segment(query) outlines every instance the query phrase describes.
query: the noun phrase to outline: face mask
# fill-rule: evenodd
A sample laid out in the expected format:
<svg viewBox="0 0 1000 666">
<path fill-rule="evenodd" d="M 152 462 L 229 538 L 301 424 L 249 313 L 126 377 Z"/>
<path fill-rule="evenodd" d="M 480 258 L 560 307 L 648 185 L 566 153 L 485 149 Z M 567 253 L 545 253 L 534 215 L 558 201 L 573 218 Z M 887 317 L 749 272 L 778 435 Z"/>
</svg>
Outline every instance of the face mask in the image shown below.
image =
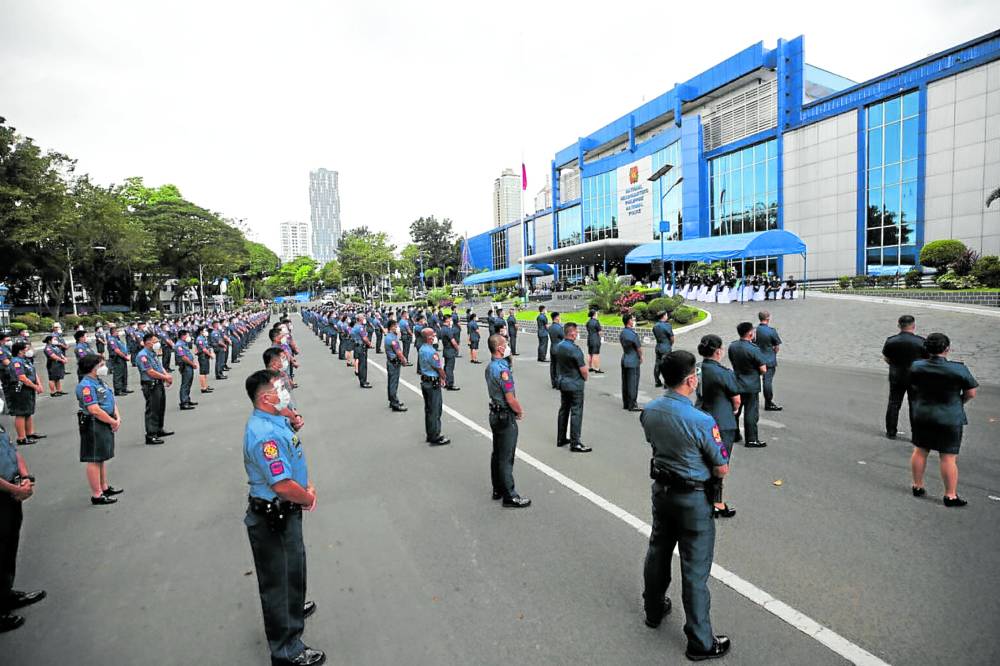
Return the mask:
<svg viewBox="0 0 1000 666">
<path fill-rule="evenodd" d="M 33 358 L 35 354 L 35 350 L 32 348 L 28 348 L 25 353 L 26 358 Z"/>
<path fill-rule="evenodd" d="M 157 352 L 161 350 L 161 344 L 160 342 L 156 342 L 153 346 L 153 351 L 157 351 Z"/>
<path fill-rule="evenodd" d="M 275 405 L 276 410 L 280 412 L 287 408 L 290 402 L 291 397 L 287 390 L 283 387 L 277 388 L 278 401 Z"/>
<path fill-rule="evenodd" d="M 433 337 L 430 342 L 430 343 L 432 346 L 436 346 L 438 343 L 438 339 L 435 337 Z"/>
<path fill-rule="evenodd" d="M 502 356 L 504 357 L 502 358 L 507 358 L 509 357 L 511 353 L 509 348 L 505 346 Z"/>
<path fill-rule="evenodd" d="M 109 368 L 105 365 L 99 366 L 96 372 L 97 376 L 102 377 L 106 377 L 109 373 Z"/>
<path fill-rule="evenodd" d="M 5 406 L 5 402 L 2 396 L 0 396 L 0 413 L 4 412 Z"/>
<path fill-rule="evenodd" d="M 286 360 L 282 360 L 282 362 L 281 366 L 283 371 L 287 371 L 289 367 L 289 362 Z"/>
</svg>

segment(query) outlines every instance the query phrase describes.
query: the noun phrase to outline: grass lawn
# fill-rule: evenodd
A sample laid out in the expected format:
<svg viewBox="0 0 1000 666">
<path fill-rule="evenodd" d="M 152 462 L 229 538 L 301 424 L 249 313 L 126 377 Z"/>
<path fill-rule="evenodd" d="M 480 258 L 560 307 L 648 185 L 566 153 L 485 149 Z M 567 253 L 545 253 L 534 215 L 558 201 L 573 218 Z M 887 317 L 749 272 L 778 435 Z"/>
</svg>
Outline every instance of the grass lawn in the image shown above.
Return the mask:
<svg viewBox="0 0 1000 666">
<path fill-rule="evenodd" d="M 561 323 L 575 323 L 581 326 L 586 325 L 589 310 L 579 310 L 571 312 L 560 312 Z M 599 313 L 597 318 L 603 326 L 622 326 L 621 315 Z M 535 322 L 538 314 L 537 310 L 517 311 L 516 318 L 520 321 Z M 684 326 L 688 326 L 699 322 L 705 319 L 708 314 L 703 310 L 698 309 L 698 313 L 694 319 Z M 652 322 L 642 322 L 636 326 L 640 328 L 652 328 Z M 682 328 L 672 321 L 675 328 Z"/>
</svg>

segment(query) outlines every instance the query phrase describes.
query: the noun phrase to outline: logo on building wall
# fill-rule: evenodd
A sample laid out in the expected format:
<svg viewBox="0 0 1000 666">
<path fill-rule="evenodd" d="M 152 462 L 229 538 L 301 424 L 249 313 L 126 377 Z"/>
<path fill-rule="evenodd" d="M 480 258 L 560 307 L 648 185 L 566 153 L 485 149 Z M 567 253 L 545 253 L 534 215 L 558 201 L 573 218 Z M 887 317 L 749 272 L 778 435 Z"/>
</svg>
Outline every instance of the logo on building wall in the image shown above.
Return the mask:
<svg viewBox="0 0 1000 666">
<path fill-rule="evenodd" d="M 639 179 L 639 173 L 638 166 L 632 166 L 629 171 L 629 184 L 636 184 Z"/>
</svg>

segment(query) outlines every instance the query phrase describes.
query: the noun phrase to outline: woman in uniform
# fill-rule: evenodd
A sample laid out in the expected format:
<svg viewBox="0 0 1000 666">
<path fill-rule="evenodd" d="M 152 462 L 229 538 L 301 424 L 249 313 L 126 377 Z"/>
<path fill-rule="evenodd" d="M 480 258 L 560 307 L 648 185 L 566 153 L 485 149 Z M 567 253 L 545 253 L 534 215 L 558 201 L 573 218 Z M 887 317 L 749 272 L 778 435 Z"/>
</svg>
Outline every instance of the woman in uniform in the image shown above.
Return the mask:
<svg viewBox="0 0 1000 666">
<path fill-rule="evenodd" d="M 21 446 L 33 444 L 47 436 L 34 431 L 33 417 L 36 407 L 36 395 L 41 394 L 44 390 L 33 364 L 34 350 L 28 338 L 22 335 L 21 339 L 12 345 L 12 360 L 9 370 L 13 384 L 11 388 L 11 400 L 8 406 L 10 414 L 14 416 L 17 438 L 16 445 Z"/>
<path fill-rule="evenodd" d="M 62 381 L 65 376 L 65 367 L 67 360 L 63 354 L 61 348 L 54 344 L 54 336 L 48 334 L 44 339 L 44 353 L 46 357 L 46 366 L 48 378 L 50 397 L 57 397 L 67 395 L 62 389 Z"/>
<path fill-rule="evenodd" d="M 939 451 L 940 469 L 945 491 L 943 499 L 945 507 L 961 507 L 968 503 L 957 495 L 958 471 L 957 462 L 964 425 L 968 423 L 963 405 L 975 397 L 978 384 L 965 365 L 946 359 L 950 349 L 950 339 L 943 333 L 932 333 L 925 340 L 924 347 L 930 358 L 916 361 L 910 367 L 910 380 L 912 439 L 914 449 L 911 458 L 912 492 L 915 497 L 925 496 L 924 477 L 928 454 L 932 450 Z"/>
<path fill-rule="evenodd" d="M 78 415 L 80 438 L 80 462 L 86 463 L 86 475 L 92 492 L 91 501 L 92 505 L 104 505 L 117 503 L 115 496 L 123 491 L 111 486 L 107 482 L 106 461 L 114 457 L 115 434 L 122 423 L 112 389 L 102 382 L 108 374 L 108 368 L 102 355 L 88 354 L 78 361 L 82 377 L 76 389 L 76 395 L 80 408 Z"/>
<path fill-rule="evenodd" d="M 480 335 L 478 329 L 479 327 L 476 314 L 471 312 L 468 316 L 468 322 L 467 327 L 469 339 L 470 357 L 470 363 L 479 364 L 478 357 L 478 350 L 480 342 Z"/>
<path fill-rule="evenodd" d="M 703 359 L 701 367 L 701 379 L 699 385 L 698 408 L 714 417 L 726 452 L 726 459 L 731 460 L 733 445 L 738 428 L 735 413 L 739 410 L 740 402 L 739 390 L 733 371 L 720 364 L 723 354 L 723 343 L 720 337 L 713 334 L 702 336 L 698 350 Z M 719 501 L 714 502 L 713 518 L 735 516 L 736 510 L 721 501 L 721 480 Z"/>
</svg>

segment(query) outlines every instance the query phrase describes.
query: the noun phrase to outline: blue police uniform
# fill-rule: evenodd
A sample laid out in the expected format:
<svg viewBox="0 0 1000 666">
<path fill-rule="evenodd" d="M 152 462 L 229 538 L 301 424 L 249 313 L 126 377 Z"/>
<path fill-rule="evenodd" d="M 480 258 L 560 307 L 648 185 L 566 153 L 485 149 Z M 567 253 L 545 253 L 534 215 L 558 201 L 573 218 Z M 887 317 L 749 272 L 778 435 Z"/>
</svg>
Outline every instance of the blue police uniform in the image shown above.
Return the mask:
<svg viewBox="0 0 1000 666">
<path fill-rule="evenodd" d="M 894 438 L 897 434 L 898 416 L 904 396 L 908 397 L 912 400 L 912 396 L 909 392 L 909 371 L 913 362 L 928 357 L 924 347 L 924 338 L 909 332 L 902 332 L 886 339 L 882 351 L 883 355 L 889 364 L 889 379 L 890 389 L 885 421 L 887 435 Z"/>
<path fill-rule="evenodd" d="M 179 394 L 179 399 L 181 407 L 191 405 L 190 391 L 192 386 L 195 366 L 188 364 L 187 360 L 196 364 L 191 350 L 183 340 L 179 339 L 175 345 L 174 350 L 179 366 L 181 380 Z"/>
<path fill-rule="evenodd" d="M 351 330 L 352 341 L 354 345 L 355 357 L 358 362 L 358 378 L 361 388 L 369 386 L 367 379 L 368 362 L 367 359 L 367 352 L 369 341 L 368 333 L 364 324 L 357 322 Z"/>
<path fill-rule="evenodd" d="M 418 351 L 418 371 L 421 381 L 421 391 L 424 401 L 425 431 L 427 442 L 433 442 L 441 438 L 441 429 L 442 399 L 439 370 L 443 368 L 440 355 L 432 345 L 427 344 L 420 347 Z"/>
<path fill-rule="evenodd" d="M 469 346 L 471 350 L 478 350 L 481 340 L 481 336 L 479 332 L 479 322 L 475 319 L 470 319 L 467 324 L 467 330 L 469 338 Z"/>
<path fill-rule="evenodd" d="M 490 466 L 493 496 L 508 501 L 517 496 L 512 471 L 515 457 L 518 435 L 518 426 L 515 415 L 506 400 L 506 394 L 515 394 L 515 384 L 512 369 L 506 359 L 492 359 L 485 371 L 485 379 L 490 400 L 489 417 L 493 443 Z"/>
<path fill-rule="evenodd" d="M 536 318 L 536 333 L 538 341 L 537 360 L 540 362 L 545 362 L 548 349 L 549 338 L 547 329 L 548 323 L 548 319 L 544 313 L 540 313 Z"/>
<path fill-rule="evenodd" d="M 400 372 L 400 368 L 403 362 L 403 355 L 402 346 L 398 335 L 391 331 L 386 334 L 384 341 L 387 364 L 387 396 L 390 408 L 396 411 L 401 411 L 403 406 L 398 397 L 398 388 Z"/>
<path fill-rule="evenodd" d="M 732 398 L 740 393 L 734 373 L 713 359 L 705 359 L 702 364 L 697 407 L 714 418 L 718 426 L 728 453 L 732 455 L 732 447 L 738 427 L 732 404 Z"/>
<path fill-rule="evenodd" d="M 399 323 L 399 334 L 402 345 L 404 359 L 408 362 L 410 349 L 413 339 L 410 319 L 406 318 L 402 318 Z"/>
<path fill-rule="evenodd" d="M 99 377 L 97 379 L 84 375 L 77 387 L 75 393 L 79 406 L 78 418 L 80 437 L 80 463 L 97 463 L 104 462 L 114 457 L 115 436 L 110 425 L 99 420 L 90 413 L 89 407 L 96 405 L 110 417 L 114 417 L 116 404 L 113 392 Z"/>
<path fill-rule="evenodd" d="M 37 383 L 37 374 L 31 359 L 24 357 L 14 357 L 10 366 L 10 374 L 13 381 L 8 408 L 11 415 L 27 417 L 34 415 L 36 403 L 36 391 L 24 384 L 19 378 L 24 377 L 33 383 Z"/>
<path fill-rule="evenodd" d="M 556 368 L 555 384 L 560 391 L 560 406 L 557 418 L 557 446 L 569 444 L 575 449 L 581 448 L 581 442 L 585 381 L 579 370 L 587 365 L 582 351 L 574 341 L 563 339 L 551 349 L 551 367 Z M 570 430 L 567 438 L 567 426 Z"/>
<path fill-rule="evenodd" d="M 763 392 L 765 408 L 773 406 L 773 379 L 776 371 L 777 355 L 776 348 L 782 344 L 781 338 L 775 329 L 766 324 L 760 324 L 756 330 L 755 341 L 766 363 L 766 371 L 763 377 Z"/>
<path fill-rule="evenodd" d="M 16 561 L 19 544 L 20 531 L 23 519 L 22 503 L 6 492 L 0 492 L 0 615 L 5 615 L 13 609 L 13 587 L 16 571 Z M 0 477 L 9 482 L 15 482 L 19 477 L 20 471 L 18 461 L 17 448 L 2 425 L 0 425 Z"/>
<path fill-rule="evenodd" d="M 108 357 L 108 367 L 112 375 L 114 392 L 117 395 L 123 395 L 127 392 L 128 374 L 128 352 L 125 343 L 117 336 L 109 333 L 107 337 Z"/>
<path fill-rule="evenodd" d="M 308 470 L 300 441 L 285 417 L 255 409 L 247 422 L 244 439 L 243 459 L 249 486 L 249 504 L 245 520 L 255 565 L 267 639 L 272 658 L 288 660 L 296 659 L 306 648 L 301 639 L 304 628 L 304 611 L 306 587 L 306 554 L 303 540 L 301 506 L 280 501 L 272 486 L 289 478 L 304 488 L 308 485 Z M 285 520 L 275 520 L 277 512 L 269 514 L 266 507 L 276 500 Z"/>
<path fill-rule="evenodd" d="M 514 314 L 510 314 L 506 321 L 511 354 L 512 356 L 517 355 L 517 337 L 518 333 L 517 326 L 517 320 Z"/>
<path fill-rule="evenodd" d="M 162 373 L 164 372 L 159 358 L 155 352 L 144 347 L 136 356 L 136 362 L 140 372 L 141 387 L 145 401 L 144 421 L 147 444 L 155 439 L 164 431 L 165 402 L 165 391 L 163 381 L 152 377 L 149 373 L 150 369 Z"/>
<path fill-rule="evenodd" d="M 385 331 L 382 316 L 377 312 L 370 322 L 373 326 L 376 340 L 375 343 L 375 354 L 381 354 Z"/>
<path fill-rule="evenodd" d="M 46 367 L 49 380 L 54 382 L 62 380 L 65 376 L 65 364 L 62 360 L 63 356 L 60 348 L 54 344 L 47 344 L 44 349 L 44 354 L 46 358 Z"/>
<path fill-rule="evenodd" d="M 550 340 L 550 354 L 554 357 L 556 348 L 565 338 L 564 329 L 561 323 L 553 321 L 548 328 L 548 333 Z M 552 388 L 558 388 L 556 380 L 556 363 L 553 357 L 550 366 L 550 383 Z"/>
<path fill-rule="evenodd" d="M 715 420 L 709 415 L 699 410 L 684 396 L 671 391 L 664 396 L 653 400 L 646 405 L 640 419 L 646 438 L 652 448 L 655 480 L 652 485 L 652 529 L 644 569 L 644 601 L 648 618 L 662 616 L 664 596 L 671 582 L 671 561 L 674 547 L 679 544 L 682 576 L 682 596 L 686 619 L 684 630 L 690 646 L 704 651 L 712 648 L 714 640 L 710 619 L 710 595 L 707 584 L 714 552 L 715 528 L 712 518 L 712 504 L 704 490 L 704 484 L 712 478 L 712 468 L 727 465 L 727 456 Z"/>
<path fill-rule="evenodd" d="M 95 352 L 91 348 L 88 343 L 78 342 L 74 346 L 74 354 L 77 364 L 77 374 L 78 378 L 82 378 L 82 374 L 79 369 L 79 363 L 82 358 Z"/>
<path fill-rule="evenodd" d="M 199 373 L 200 376 L 207 376 L 210 371 L 211 358 L 210 355 L 211 349 L 208 337 L 204 335 L 198 335 L 195 341 L 195 345 L 198 353 Z"/>
<path fill-rule="evenodd" d="M 442 353 L 446 378 L 446 388 L 450 390 L 456 390 L 454 373 L 457 355 L 457 350 L 452 343 L 455 329 L 453 326 L 442 326 L 439 333 L 440 343 L 442 347 Z"/>
<path fill-rule="evenodd" d="M 652 331 L 655 341 L 655 361 L 653 375 L 655 386 L 659 387 L 664 384 L 661 380 L 660 367 L 661 363 L 665 356 L 671 352 L 674 336 L 672 327 L 669 323 L 662 321 L 658 321 L 653 327 Z"/>
<path fill-rule="evenodd" d="M 619 337 L 623 352 L 621 360 L 623 409 L 638 409 L 637 405 L 641 365 L 640 349 L 641 343 L 639 336 L 633 328 L 624 328 Z"/>
<path fill-rule="evenodd" d="M 214 370 L 216 379 L 224 379 L 223 367 L 225 364 L 225 349 L 222 330 L 212 329 L 209 334 L 209 341 L 215 354 L 215 366 Z"/>
<path fill-rule="evenodd" d="M 766 364 L 766 360 L 756 345 L 750 341 L 741 339 L 730 343 L 728 350 L 728 356 L 740 390 L 741 402 L 741 409 L 744 420 L 744 437 L 748 445 L 758 443 L 759 395 L 761 388 L 761 374 L 758 367 Z"/>
<path fill-rule="evenodd" d="M 0 386 L 2 386 L 3 394 L 5 402 L 4 413 L 6 413 L 12 398 L 13 381 L 10 369 L 13 357 L 9 348 L 5 345 L 0 345 Z"/>
<path fill-rule="evenodd" d="M 593 355 L 600 354 L 602 341 L 601 336 L 602 326 L 596 316 L 589 319 L 586 324 L 588 354 Z"/>
<path fill-rule="evenodd" d="M 928 359 L 915 361 L 911 366 L 909 372 L 910 390 L 912 395 L 911 404 L 912 439 L 913 445 L 923 449 L 938 451 L 945 454 L 959 454 L 964 424 L 968 423 L 962 400 L 962 392 L 978 387 L 978 383 L 964 364 L 948 360 L 941 356 L 932 356 Z"/>
</svg>

